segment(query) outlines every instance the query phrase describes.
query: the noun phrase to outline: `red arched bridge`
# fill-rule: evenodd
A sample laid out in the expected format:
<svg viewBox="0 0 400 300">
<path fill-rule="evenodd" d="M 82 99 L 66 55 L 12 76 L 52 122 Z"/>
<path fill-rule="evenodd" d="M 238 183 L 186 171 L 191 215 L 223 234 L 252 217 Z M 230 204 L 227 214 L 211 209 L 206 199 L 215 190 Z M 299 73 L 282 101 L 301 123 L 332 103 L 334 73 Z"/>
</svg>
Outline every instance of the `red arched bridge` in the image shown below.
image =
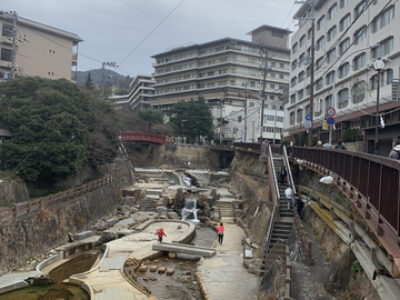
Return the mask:
<svg viewBox="0 0 400 300">
<path fill-rule="evenodd" d="M 300 147 L 287 147 L 287 158 L 293 163 L 309 169 L 323 176 L 331 175 L 334 179 L 333 183 L 352 203 L 367 225 L 369 229 L 377 238 L 392 260 L 395 267 L 391 272 L 399 277 L 400 263 L 400 161 L 365 153 L 328 149 L 319 149 Z M 236 143 L 234 149 L 259 154 L 261 149 L 260 144 Z M 273 153 L 286 154 L 278 147 L 274 145 L 271 149 Z"/>
<path fill-rule="evenodd" d="M 160 145 L 162 144 L 166 144 L 171 142 L 169 137 L 164 136 L 156 134 L 138 131 L 123 131 L 119 137 L 122 141 L 126 141 L 141 142 L 156 144 Z"/>
</svg>

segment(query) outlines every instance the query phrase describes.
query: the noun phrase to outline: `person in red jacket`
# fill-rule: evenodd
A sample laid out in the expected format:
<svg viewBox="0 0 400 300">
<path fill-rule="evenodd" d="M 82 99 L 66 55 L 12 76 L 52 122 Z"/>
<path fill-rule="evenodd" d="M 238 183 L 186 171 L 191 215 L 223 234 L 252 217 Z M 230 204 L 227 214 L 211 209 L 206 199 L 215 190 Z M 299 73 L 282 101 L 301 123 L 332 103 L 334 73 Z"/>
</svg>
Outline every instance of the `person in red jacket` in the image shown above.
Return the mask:
<svg viewBox="0 0 400 300">
<path fill-rule="evenodd" d="M 218 240 L 220 245 L 222 245 L 224 233 L 224 227 L 222 221 L 217 228 Z"/>
<path fill-rule="evenodd" d="M 163 236 L 167 236 L 165 233 L 163 228 L 160 228 L 156 233 L 157 237 L 158 235 L 158 239 L 159 243 L 161 243 L 163 238 Z"/>
</svg>

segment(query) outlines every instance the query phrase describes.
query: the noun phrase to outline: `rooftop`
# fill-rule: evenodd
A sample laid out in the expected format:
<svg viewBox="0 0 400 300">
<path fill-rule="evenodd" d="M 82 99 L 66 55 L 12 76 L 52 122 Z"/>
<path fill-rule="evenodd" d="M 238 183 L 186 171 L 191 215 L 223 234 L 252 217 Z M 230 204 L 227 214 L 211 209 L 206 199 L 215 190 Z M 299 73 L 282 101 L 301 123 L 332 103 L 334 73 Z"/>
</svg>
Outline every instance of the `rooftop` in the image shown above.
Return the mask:
<svg viewBox="0 0 400 300">
<path fill-rule="evenodd" d="M 264 24 L 249 32 L 250 35 L 255 32 L 258 31 L 265 29 L 281 33 L 289 35 L 288 34 L 292 33 L 293 32 L 287 29 L 282 28 L 269 25 Z"/>
<path fill-rule="evenodd" d="M 47 25 L 28 19 L 18 16 L 17 19 L 17 24 L 23 26 L 29 27 L 48 33 L 60 36 L 61 37 L 68 39 L 76 43 L 83 41 L 77 34 L 66 31 Z M 10 21 L 10 14 L 7 12 L 0 10 L 0 19 L 7 20 L 5 21 Z"/>
<path fill-rule="evenodd" d="M 165 55 L 175 53 L 177 53 L 181 51 L 187 51 L 187 50 L 199 48 L 206 47 L 210 46 L 214 44 L 219 44 L 225 42 L 230 42 L 228 41 L 242 43 L 253 46 L 262 47 L 267 49 L 280 51 L 290 53 L 290 50 L 286 48 L 277 47 L 269 46 L 244 40 L 237 39 L 235 38 L 228 37 L 224 38 L 199 44 L 195 44 L 188 46 L 180 47 L 176 48 L 151 56 L 152 58 L 156 58 Z"/>
</svg>

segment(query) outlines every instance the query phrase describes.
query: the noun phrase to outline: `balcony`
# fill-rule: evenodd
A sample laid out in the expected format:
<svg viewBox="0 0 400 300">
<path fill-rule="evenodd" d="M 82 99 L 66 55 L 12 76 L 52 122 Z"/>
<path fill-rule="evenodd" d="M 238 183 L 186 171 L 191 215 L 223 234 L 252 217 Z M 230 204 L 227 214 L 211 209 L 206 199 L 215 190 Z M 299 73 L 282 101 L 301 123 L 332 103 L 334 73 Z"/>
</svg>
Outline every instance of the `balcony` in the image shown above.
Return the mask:
<svg viewBox="0 0 400 300">
<path fill-rule="evenodd" d="M 9 46 L 11 47 L 12 45 L 12 38 L 10 37 L 4 36 L 0 36 L 0 42 L 2 45 Z"/>
<path fill-rule="evenodd" d="M 0 67 L 5 68 L 9 68 L 10 70 L 12 66 L 12 62 L 11 61 L 1 60 L 0 58 Z"/>
<path fill-rule="evenodd" d="M 71 74 L 71 81 L 77 82 L 76 81 L 77 79 L 76 74 L 77 73 L 73 72 Z"/>
</svg>

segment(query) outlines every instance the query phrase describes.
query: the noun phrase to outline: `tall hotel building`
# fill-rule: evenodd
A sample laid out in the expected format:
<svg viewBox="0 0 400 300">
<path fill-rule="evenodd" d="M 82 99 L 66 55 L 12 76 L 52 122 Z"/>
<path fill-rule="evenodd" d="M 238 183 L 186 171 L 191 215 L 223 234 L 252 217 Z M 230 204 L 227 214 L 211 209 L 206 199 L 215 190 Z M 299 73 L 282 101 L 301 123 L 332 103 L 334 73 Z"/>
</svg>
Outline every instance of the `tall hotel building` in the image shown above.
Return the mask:
<svg viewBox="0 0 400 300">
<path fill-rule="evenodd" d="M 291 32 L 285 29 L 264 25 L 248 33 L 252 36 L 251 42 L 232 38 L 226 38 L 185 47 L 176 48 L 153 56 L 155 60 L 154 66 L 155 94 L 151 102 L 152 107 L 159 110 L 168 111 L 175 102 L 195 99 L 201 96 L 211 105 L 215 123 L 217 127 L 227 122 L 226 118 L 231 112 L 243 109 L 246 101 L 251 108 L 256 102 L 260 102 L 260 94 L 263 84 L 264 66 L 267 65 L 265 90 L 266 94 L 266 104 L 275 101 L 274 107 L 281 108 L 282 104 L 277 103 L 277 100 L 281 100 L 288 90 L 290 58 L 290 51 L 288 47 L 288 36 Z"/>
<path fill-rule="evenodd" d="M 362 146 L 357 150 L 372 152 L 375 138 L 377 93 L 378 82 L 377 77 L 378 71 L 373 66 L 376 61 L 380 59 L 385 63 L 380 70 L 379 122 L 385 124 L 379 128 L 379 136 L 380 154 L 386 155 L 400 134 L 400 110 L 398 86 L 400 59 L 400 5 L 399 1 L 383 0 L 315 0 L 315 76 L 313 110 L 313 130 L 314 140 L 319 139 L 325 142 L 330 134 L 322 129 L 327 108 L 332 106 L 336 111 L 335 118 L 336 122 L 333 132 L 333 141 L 356 142 Z M 310 112 L 310 65 L 312 33 L 310 19 L 312 15 L 310 1 L 300 7 L 295 16 L 299 21 L 299 28 L 293 35 L 291 41 L 291 70 L 289 103 L 285 104 L 285 135 L 298 141 L 305 130 L 306 117 Z"/>
</svg>

